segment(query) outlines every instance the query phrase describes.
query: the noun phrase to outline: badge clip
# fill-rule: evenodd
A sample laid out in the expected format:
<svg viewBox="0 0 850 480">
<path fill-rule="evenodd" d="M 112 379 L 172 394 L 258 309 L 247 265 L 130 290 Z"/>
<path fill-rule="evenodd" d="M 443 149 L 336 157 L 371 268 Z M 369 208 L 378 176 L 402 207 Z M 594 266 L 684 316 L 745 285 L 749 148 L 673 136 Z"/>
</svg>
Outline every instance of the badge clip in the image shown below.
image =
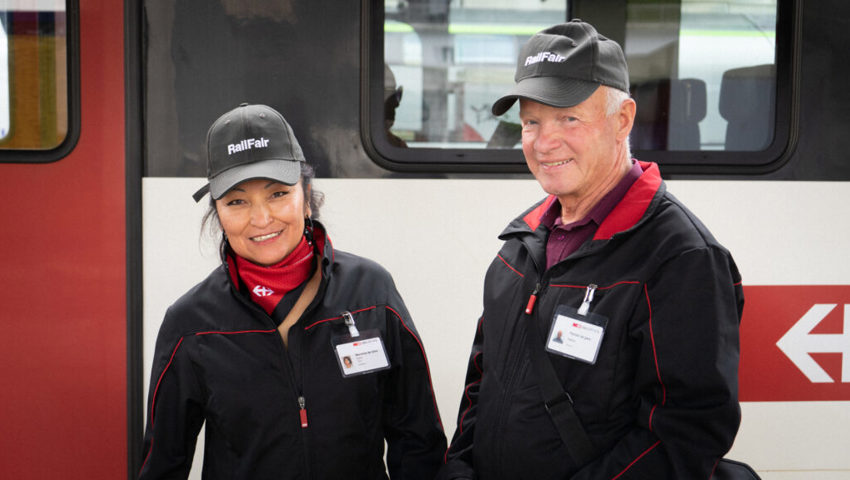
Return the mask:
<svg viewBox="0 0 850 480">
<path fill-rule="evenodd" d="M 588 286 L 582 303 L 577 311 L 578 314 L 584 316 L 589 312 L 590 305 L 593 300 L 595 290 L 597 289 L 597 285 L 593 284 L 588 285 Z"/>
<path fill-rule="evenodd" d="M 358 330 L 355 325 L 353 317 L 351 313 L 347 311 L 342 312 L 342 316 L 344 319 L 345 325 L 348 327 L 350 335 L 353 338 L 359 337 L 360 334 Z"/>
</svg>

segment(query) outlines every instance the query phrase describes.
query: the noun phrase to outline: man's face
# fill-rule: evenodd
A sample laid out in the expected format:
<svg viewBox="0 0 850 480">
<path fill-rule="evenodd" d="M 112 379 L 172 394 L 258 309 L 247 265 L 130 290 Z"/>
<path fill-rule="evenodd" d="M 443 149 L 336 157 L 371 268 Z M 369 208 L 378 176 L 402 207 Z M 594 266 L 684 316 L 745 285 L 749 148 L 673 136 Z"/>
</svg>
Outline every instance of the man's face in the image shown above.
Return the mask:
<svg viewBox="0 0 850 480">
<path fill-rule="evenodd" d="M 607 95 L 606 88 L 599 88 L 585 101 L 573 107 L 563 108 L 553 107 L 525 99 L 520 99 L 520 117 L 522 125 L 522 147 L 528 167 L 546 192 L 557 196 L 563 205 L 573 205 L 598 196 L 613 187 L 621 177 L 628 159 L 623 160 L 623 152 L 634 115 L 634 103 L 629 99 L 614 115 L 606 116 Z"/>
</svg>

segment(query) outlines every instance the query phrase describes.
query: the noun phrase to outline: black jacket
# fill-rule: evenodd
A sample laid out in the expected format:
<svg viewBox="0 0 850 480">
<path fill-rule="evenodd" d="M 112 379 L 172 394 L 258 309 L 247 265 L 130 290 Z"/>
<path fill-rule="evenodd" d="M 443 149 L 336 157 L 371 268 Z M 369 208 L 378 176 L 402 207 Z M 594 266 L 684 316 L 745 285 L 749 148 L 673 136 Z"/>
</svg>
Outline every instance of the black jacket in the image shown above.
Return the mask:
<svg viewBox="0 0 850 480">
<path fill-rule="evenodd" d="M 333 249 L 319 225 L 316 229 L 323 276 L 316 298 L 289 332 L 288 349 L 284 346 L 275 320 L 236 289 L 236 277 L 227 261 L 170 307 L 159 332 L 152 369 L 141 479 L 186 478 L 190 469 L 197 433 L 205 421 L 206 425 L 203 479 L 385 479 L 384 441 L 388 442 L 387 465 L 391 479 L 432 479 L 443 459 L 446 441 L 440 422 L 423 345 L 389 274 L 376 263 Z M 341 313 L 350 312 L 360 333 L 378 331 L 383 341 L 391 368 L 377 372 L 344 378 L 331 340 L 349 334 Z M 304 413 L 307 427 L 301 426 Z"/>
<path fill-rule="evenodd" d="M 456 430 L 441 477 L 445 478 L 516 479 L 614 479 L 708 479 L 718 459 L 730 449 L 740 422 L 737 379 L 739 350 L 739 325 L 743 304 L 741 279 L 729 252 L 720 245 L 694 215 L 667 192 L 656 165 L 643 162 L 644 172 L 585 245 L 546 271 L 545 247 L 548 232 L 539 219 L 555 197 L 548 197 L 511 223 L 500 237 L 506 242 L 486 273 L 483 310 L 474 341 Z M 522 321 L 532 290 L 540 284 L 531 320 L 546 339 L 558 305 L 579 308 L 590 285 L 597 285 L 589 311 L 608 319 L 595 365 L 547 353 L 565 390 L 572 396 L 575 409 L 599 455 L 587 465 L 575 465 L 545 409 L 529 359 Z"/>
</svg>

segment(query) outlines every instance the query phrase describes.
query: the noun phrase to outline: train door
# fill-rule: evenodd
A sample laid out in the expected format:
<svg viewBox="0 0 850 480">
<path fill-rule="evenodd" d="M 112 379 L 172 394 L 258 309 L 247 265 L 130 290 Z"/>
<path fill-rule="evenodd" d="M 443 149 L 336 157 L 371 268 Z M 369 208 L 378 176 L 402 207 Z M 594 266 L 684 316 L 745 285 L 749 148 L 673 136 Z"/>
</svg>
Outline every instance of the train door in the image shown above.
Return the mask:
<svg viewBox="0 0 850 480">
<path fill-rule="evenodd" d="M 0 370 L 3 391 L 0 395 L 0 477 L 27 480 L 50 478 L 83 479 L 122 478 L 127 475 L 127 298 L 125 212 L 124 24 L 122 2 L 32 1 L 8 0 L 0 3 L 0 202 Z"/>
</svg>

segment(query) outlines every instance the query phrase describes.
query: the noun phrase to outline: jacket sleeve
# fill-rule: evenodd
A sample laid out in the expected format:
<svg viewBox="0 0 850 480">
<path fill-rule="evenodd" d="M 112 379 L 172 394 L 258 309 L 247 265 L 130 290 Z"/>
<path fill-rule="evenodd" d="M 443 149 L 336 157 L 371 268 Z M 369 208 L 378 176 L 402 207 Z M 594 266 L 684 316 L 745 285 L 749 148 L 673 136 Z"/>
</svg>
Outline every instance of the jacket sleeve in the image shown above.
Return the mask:
<svg viewBox="0 0 850 480">
<path fill-rule="evenodd" d="M 483 357 L 482 352 L 483 344 L 482 317 L 479 321 L 474 339 L 466 374 L 465 385 L 459 409 L 456 429 L 450 446 L 446 454 L 446 462 L 438 477 L 442 480 L 465 479 L 476 479 L 473 463 L 473 440 L 478 404 L 480 382 L 483 374 Z"/>
<path fill-rule="evenodd" d="M 391 480 L 433 479 L 442 462 L 446 441 L 431 380 L 429 367 L 423 344 L 408 313 L 398 296 L 392 304 L 386 306 L 387 323 L 395 344 L 394 363 L 398 362 L 398 367 L 392 369 L 387 387 L 383 420 L 387 449 L 387 467 Z"/>
<path fill-rule="evenodd" d="M 201 389 L 189 358 L 189 344 L 193 338 L 169 333 L 170 322 L 167 314 L 157 340 L 149 388 L 146 431 L 143 444 L 143 464 L 138 477 L 142 480 L 167 479 L 187 479 L 190 471 L 198 433 L 203 423 L 203 415 L 201 405 Z"/>
<path fill-rule="evenodd" d="M 613 448 L 572 476 L 574 480 L 617 478 L 621 480 L 644 478 L 709 479 L 718 460 L 730 449 L 740 423 L 740 410 L 738 399 L 739 326 L 743 305 L 743 297 L 740 276 L 730 256 L 722 248 L 706 247 L 687 251 L 670 260 L 645 284 L 642 298 L 631 320 L 630 337 L 640 345 L 634 395 L 637 400 L 637 423 Z"/>
</svg>

